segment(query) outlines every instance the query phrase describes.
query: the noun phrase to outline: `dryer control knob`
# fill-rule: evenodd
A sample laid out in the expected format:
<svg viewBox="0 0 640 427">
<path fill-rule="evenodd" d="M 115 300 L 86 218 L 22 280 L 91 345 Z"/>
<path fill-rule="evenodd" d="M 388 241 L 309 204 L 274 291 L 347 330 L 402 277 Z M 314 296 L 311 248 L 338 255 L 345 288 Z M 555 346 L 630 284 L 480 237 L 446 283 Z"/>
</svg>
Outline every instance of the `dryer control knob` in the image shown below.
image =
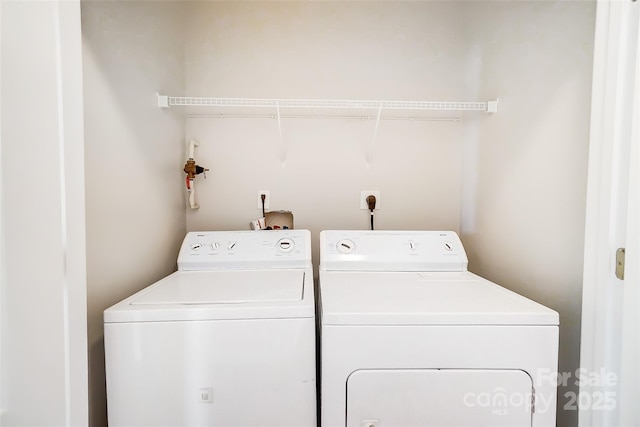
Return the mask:
<svg viewBox="0 0 640 427">
<path fill-rule="evenodd" d="M 219 249 L 220 245 L 220 243 L 218 242 L 214 242 L 210 244 L 211 248 L 211 249 L 215 251 L 215 250 Z"/>
<path fill-rule="evenodd" d="M 338 242 L 336 246 L 338 251 L 345 254 L 349 254 L 353 252 L 355 249 L 355 244 L 352 240 L 345 239 L 338 241 Z"/>
<path fill-rule="evenodd" d="M 277 243 L 277 246 L 280 250 L 284 252 L 288 252 L 294 249 L 295 245 L 294 241 L 292 239 L 288 238 L 282 238 L 284 239 L 280 239 Z"/>
<path fill-rule="evenodd" d="M 202 245 L 203 244 L 197 243 L 195 243 L 191 245 L 191 249 L 192 251 L 196 251 L 200 249 L 201 249 Z"/>
</svg>

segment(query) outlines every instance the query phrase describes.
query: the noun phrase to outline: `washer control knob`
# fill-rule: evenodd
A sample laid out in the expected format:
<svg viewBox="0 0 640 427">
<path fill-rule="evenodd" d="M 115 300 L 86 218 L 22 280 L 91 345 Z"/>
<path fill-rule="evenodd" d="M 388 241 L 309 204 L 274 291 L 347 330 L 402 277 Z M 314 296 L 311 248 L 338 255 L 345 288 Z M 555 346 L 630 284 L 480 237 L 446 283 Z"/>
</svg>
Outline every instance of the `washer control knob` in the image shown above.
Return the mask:
<svg viewBox="0 0 640 427">
<path fill-rule="evenodd" d="M 194 251 L 198 251 L 200 248 L 201 250 L 202 244 L 198 243 L 195 243 L 191 245 L 191 250 Z"/>
<path fill-rule="evenodd" d="M 408 244 L 409 244 L 409 248 L 411 251 L 415 251 L 417 248 L 417 246 L 415 242 L 413 241 L 409 241 Z"/>
<path fill-rule="evenodd" d="M 237 241 L 231 241 L 233 242 L 229 242 L 227 249 L 230 251 L 234 250 L 237 246 Z"/>
<path fill-rule="evenodd" d="M 277 246 L 280 250 L 284 252 L 288 252 L 294 249 L 295 245 L 294 241 L 292 239 L 288 238 L 282 238 L 284 239 L 280 239 L 277 243 Z"/>
<path fill-rule="evenodd" d="M 343 240 L 338 241 L 337 246 L 336 244 L 337 249 L 340 253 L 347 254 L 348 254 L 352 253 L 355 249 L 355 243 L 352 241 L 347 239 L 343 239 Z"/>
<path fill-rule="evenodd" d="M 453 250 L 453 246 L 450 242 L 446 242 L 444 245 L 444 247 L 447 251 L 451 251 Z"/>
<path fill-rule="evenodd" d="M 211 244 L 211 249 L 215 251 L 215 250 L 219 249 L 220 245 L 220 243 L 218 242 L 214 242 L 212 243 Z"/>
</svg>

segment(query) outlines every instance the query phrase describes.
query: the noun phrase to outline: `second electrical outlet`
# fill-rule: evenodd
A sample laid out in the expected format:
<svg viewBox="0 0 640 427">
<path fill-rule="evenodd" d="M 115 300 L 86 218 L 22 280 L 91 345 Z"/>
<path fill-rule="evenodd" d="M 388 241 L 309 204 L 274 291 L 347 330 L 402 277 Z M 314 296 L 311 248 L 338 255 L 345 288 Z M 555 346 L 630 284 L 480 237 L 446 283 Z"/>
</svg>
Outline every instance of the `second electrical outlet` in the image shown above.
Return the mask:
<svg viewBox="0 0 640 427">
<path fill-rule="evenodd" d="M 360 209 L 369 209 L 368 207 L 367 198 L 371 195 L 375 196 L 376 200 L 376 203 L 375 210 L 379 210 L 380 208 L 380 191 L 374 190 L 363 190 L 361 191 L 360 202 Z"/>
<path fill-rule="evenodd" d="M 262 201 L 262 195 L 266 196 L 265 197 L 264 202 L 264 208 L 265 210 L 270 208 L 270 191 L 266 190 L 260 190 L 258 191 L 257 200 L 257 209 L 262 210 L 263 206 Z"/>
</svg>

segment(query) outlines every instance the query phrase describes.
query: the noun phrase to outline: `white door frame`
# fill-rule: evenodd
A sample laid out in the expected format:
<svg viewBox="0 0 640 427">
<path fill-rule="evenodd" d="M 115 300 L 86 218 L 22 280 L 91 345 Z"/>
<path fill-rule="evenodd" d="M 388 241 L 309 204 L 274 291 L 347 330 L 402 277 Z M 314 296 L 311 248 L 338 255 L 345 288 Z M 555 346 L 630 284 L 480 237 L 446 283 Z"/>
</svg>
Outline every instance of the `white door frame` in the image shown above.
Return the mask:
<svg viewBox="0 0 640 427">
<path fill-rule="evenodd" d="M 80 0 L 57 0 L 32 2 L 0 1 L 0 36 L 2 40 L 0 59 L 2 63 L 0 113 L 0 291 L 0 426 L 76 427 L 88 425 L 88 398 L 84 167 L 84 150 L 81 15 Z"/>
<path fill-rule="evenodd" d="M 586 218 L 581 350 L 581 370 L 573 374 L 576 381 L 582 381 L 577 399 L 580 426 L 640 426 L 640 409 L 636 403 L 640 390 L 640 307 L 639 278 L 640 212 L 638 208 L 640 155 L 639 149 L 640 103 L 640 35 L 639 31 L 640 3 L 629 0 L 600 0 L 597 7 L 593 80 L 591 126 Z M 626 248 L 625 280 L 621 280 L 615 277 L 616 252 L 617 248 Z"/>
</svg>

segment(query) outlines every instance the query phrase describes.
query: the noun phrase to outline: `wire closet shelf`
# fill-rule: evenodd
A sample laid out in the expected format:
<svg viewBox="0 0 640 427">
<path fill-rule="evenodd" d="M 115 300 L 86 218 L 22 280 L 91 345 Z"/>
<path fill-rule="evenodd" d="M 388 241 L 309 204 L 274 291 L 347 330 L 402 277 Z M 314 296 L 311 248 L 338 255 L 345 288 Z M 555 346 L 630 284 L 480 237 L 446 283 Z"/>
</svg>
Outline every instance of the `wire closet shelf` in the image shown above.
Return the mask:
<svg viewBox="0 0 640 427">
<path fill-rule="evenodd" d="M 158 104 L 160 108 L 168 108 L 172 106 L 230 107 L 245 107 L 290 108 L 317 108 L 340 109 L 404 110 L 456 111 L 477 111 L 491 113 L 497 112 L 498 100 L 462 102 L 454 101 L 420 101 L 364 100 L 334 100 L 312 99 L 270 99 L 236 98 L 185 97 L 176 97 L 157 94 Z"/>
</svg>

